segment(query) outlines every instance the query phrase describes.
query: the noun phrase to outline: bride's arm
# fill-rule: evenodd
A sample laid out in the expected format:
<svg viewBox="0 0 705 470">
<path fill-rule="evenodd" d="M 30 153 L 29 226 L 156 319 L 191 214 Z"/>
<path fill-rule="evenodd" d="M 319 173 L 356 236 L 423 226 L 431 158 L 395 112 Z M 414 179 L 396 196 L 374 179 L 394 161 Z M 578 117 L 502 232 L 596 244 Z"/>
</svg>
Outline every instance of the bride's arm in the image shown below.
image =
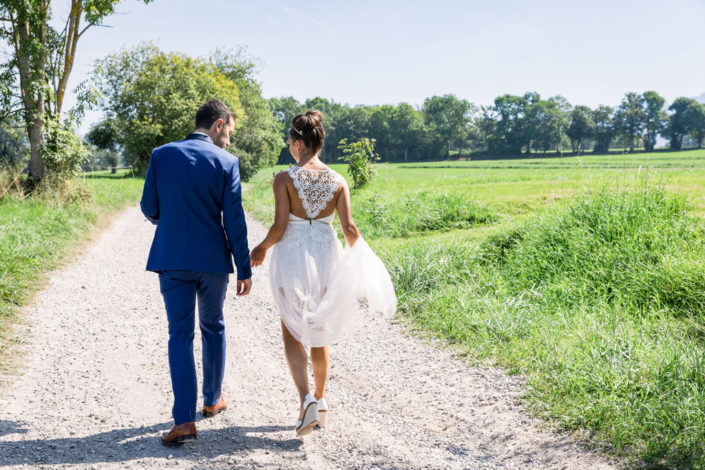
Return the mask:
<svg viewBox="0 0 705 470">
<path fill-rule="evenodd" d="M 349 189 L 347 183 L 342 183 L 342 190 L 338 197 L 336 208 L 344 237 L 348 246 L 353 246 L 356 241 L 360 237 L 360 233 L 354 223 L 352 215 Z"/>
<path fill-rule="evenodd" d="M 286 186 L 286 180 L 287 174 L 283 172 L 275 176 L 273 183 L 273 188 L 275 199 L 275 220 L 264 240 L 256 247 L 252 251 L 250 255 L 251 262 L 251 266 L 258 266 L 262 264 L 265 258 L 267 250 L 279 241 L 285 233 L 288 223 L 290 207 L 289 199 Z"/>
</svg>

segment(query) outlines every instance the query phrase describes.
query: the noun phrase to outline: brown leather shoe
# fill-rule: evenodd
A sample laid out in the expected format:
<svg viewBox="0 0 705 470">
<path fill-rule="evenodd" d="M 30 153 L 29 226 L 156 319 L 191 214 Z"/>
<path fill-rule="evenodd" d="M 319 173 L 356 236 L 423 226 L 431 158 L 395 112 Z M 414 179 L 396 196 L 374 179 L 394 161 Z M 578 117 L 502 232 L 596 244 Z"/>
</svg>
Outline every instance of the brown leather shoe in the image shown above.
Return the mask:
<svg viewBox="0 0 705 470">
<path fill-rule="evenodd" d="M 194 422 L 191 422 L 173 426 L 171 430 L 167 433 L 163 433 L 161 437 L 162 444 L 166 446 L 175 446 L 182 445 L 185 441 L 197 440 L 197 434 L 196 427 Z"/>
<path fill-rule="evenodd" d="M 227 405 L 222 396 L 221 397 L 216 405 L 212 406 L 203 406 L 202 413 L 204 417 L 208 418 L 214 416 L 219 413 L 227 409 Z"/>
</svg>

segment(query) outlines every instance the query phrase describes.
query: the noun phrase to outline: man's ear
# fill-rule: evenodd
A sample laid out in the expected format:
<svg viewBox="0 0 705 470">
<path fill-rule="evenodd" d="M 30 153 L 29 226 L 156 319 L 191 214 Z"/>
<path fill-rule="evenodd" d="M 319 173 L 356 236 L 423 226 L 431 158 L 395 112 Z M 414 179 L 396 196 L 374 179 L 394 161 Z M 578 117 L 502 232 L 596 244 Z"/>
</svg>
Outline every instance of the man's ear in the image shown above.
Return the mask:
<svg viewBox="0 0 705 470">
<path fill-rule="evenodd" d="M 224 125 L 224 120 L 221 118 L 219 118 L 214 122 L 213 127 L 214 125 L 213 129 L 214 129 L 216 133 L 220 133 Z"/>
</svg>

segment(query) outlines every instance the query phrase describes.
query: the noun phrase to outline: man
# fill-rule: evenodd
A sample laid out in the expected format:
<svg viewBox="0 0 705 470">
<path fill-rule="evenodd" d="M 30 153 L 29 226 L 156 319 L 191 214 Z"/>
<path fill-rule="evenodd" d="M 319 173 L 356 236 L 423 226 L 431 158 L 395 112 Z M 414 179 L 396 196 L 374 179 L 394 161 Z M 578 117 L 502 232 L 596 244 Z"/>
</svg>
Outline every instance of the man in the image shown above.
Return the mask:
<svg viewBox="0 0 705 470">
<path fill-rule="evenodd" d="M 184 140 L 167 144 L 153 151 L 145 180 L 141 204 L 143 214 L 157 226 L 146 269 L 159 273 L 160 288 L 164 299 L 169 327 L 168 353 L 174 399 L 173 414 L 175 424 L 169 432 L 162 435 L 162 444 L 177 445 L 196 438 L 195 420 L 197 393 L 197 383 L 193 352 L 196 300 L 198 305 L 202 342 L 204 416 L 209 417 L 226 409 L 227 405 L 220 394 L 224 374 L 226 342 L 224 328 L 223 309 L 229 274 L 233 272 L 232 255 L 237 269 L 237 295 L 247 295 L 251 288 L 251 271 L 244 213 L 242 206 L 238 160 L 225 150 L 234 129 L 235 117 L 224 103 L 218 100 L 210 100 L 200 107 L 196 115 L 196 130 Z"/>
</svg>

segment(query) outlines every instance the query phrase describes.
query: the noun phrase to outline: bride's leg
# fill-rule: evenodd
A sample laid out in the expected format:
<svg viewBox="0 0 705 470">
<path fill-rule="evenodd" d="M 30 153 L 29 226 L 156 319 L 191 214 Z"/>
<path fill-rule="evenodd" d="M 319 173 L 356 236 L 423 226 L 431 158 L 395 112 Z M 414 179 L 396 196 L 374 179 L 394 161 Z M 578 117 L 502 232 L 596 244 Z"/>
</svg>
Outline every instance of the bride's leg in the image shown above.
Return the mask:
<svg viewBox="0 0 705 470">
<path fill-rule="evenodd" d="M 308 369 L 307 371 L 308 361 L 306 351 L 303 345 L 293 337 L 282 321 L 282 333 L 287 361 L 294 381 L 300 396 L 301 403 L 310 391 L 308 381 Z"/>
<path fill-rule="evenodd" d="M 313 371 L 315 382 L 315 397 L 317 400 L 325 396 L 325 388 L 328 376 L 329 362 L 329 346 L 323 347 L 311 347 L 311 358 Z"/>
</svg>

